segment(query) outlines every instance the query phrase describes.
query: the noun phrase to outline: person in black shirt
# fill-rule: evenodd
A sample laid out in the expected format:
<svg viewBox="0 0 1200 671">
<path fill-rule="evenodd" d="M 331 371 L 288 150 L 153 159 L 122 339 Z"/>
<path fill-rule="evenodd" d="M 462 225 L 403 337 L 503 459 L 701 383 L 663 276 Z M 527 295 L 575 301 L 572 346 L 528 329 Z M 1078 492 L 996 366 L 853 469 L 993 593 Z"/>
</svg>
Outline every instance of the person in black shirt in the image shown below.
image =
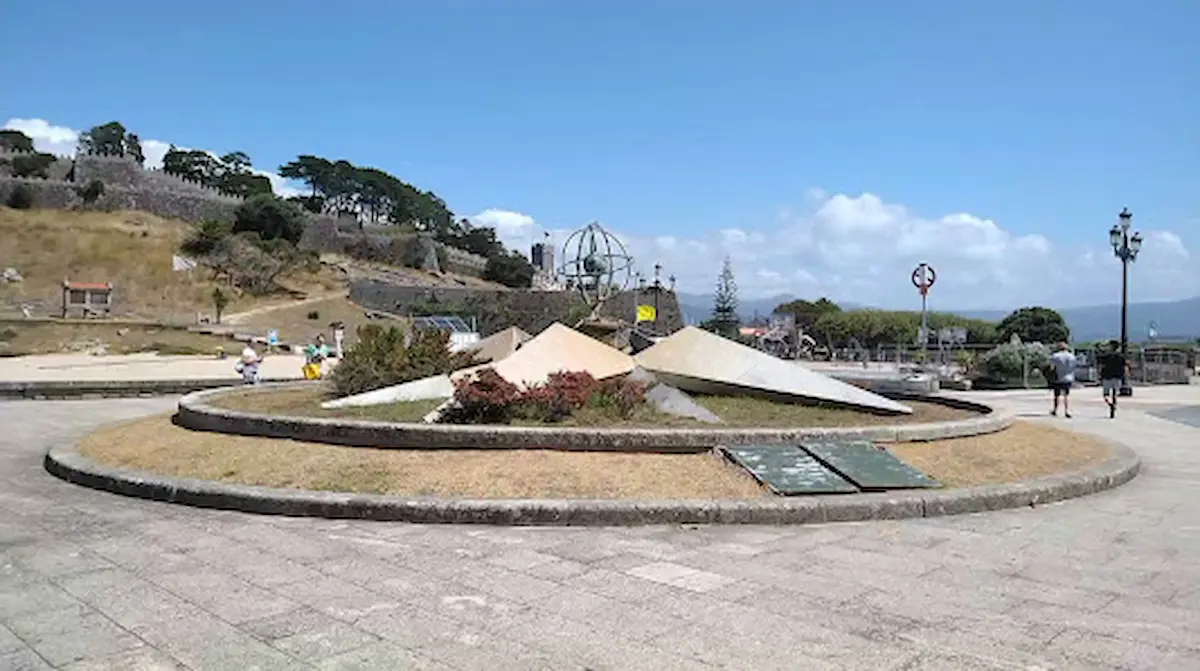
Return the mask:
<svg viewBox="0 0 1200 671">
<path fill-rule="evenodd" d="M 1114 340 L 1109 342 L 1109 350 L 1099 356 L 1097 361 L 1099 365 L 1101 382 L 1104 398 L 1109 407 L 1110 418 L 1115 417 L 1119 392 L 1123 378 L 1129 374 L 1129 367 L 1125 357 L 1121 354 L 1119 343 Z"/>
</svg>

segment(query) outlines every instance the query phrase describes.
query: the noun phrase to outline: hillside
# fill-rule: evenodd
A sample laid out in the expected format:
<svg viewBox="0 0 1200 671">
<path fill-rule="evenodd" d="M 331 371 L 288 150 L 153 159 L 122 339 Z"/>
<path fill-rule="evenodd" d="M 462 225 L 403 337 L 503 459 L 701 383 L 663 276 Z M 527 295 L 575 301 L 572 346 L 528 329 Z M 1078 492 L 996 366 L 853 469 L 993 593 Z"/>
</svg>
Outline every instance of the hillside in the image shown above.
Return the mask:
<svg viewBox="0 0 1200 671">
<path fill-rule="evenodd" d="M 1137 341 L 1147 339 L 1150 322 L 1157 324 L 1157 337 L 1161 339 L 1183 339 L 1200 338 L 1200 297 L 1175 301 L 1130 303 L 1128 307 L 1129 339 Z M 1120 304 L 1076 307 L 1058 309 L 1071 330 L 1072 339 L 1082 341 L 1099 340 L 1119 337 L 1120 324 Z M 1008 313 L 1000 311 L 961 311 L 962 315 L 997 321 Z"/>
<path fill-rule="evenodd" d="M 1149 323 L 1157 323 L 1157 336 L 1161 339 L 1188 339 L 1200 337 L 1200 297 L 1177 301 L 1132 303 L 1128 307 L 1129 337 L 1137 342 L 1147 338 Z M 1058 308 L 1071 330 L 1073 339 L 1080 341 L 1098 340 L 1119 337 L 1120 305 L 1108 305 Z M 698 323 L 711 316 L 713 299 L 710 295 L 678 293 L 681 306 L 688 323 Z M 749 320 L 756 314 L 763 316 L 769 315 L 775 306 L 793 299 L 792 295 L 783 294 L 766 298 L 742 300 L 739 305 L 739 313 L 743 319 Z M 945 310 L 963 317 L 998 322 L 1011 312 L 1002 310 Z M 842 303 L 843 309 L 863 309 L 867 306 Z"/>
<path fill-rule="evenodd" d="M 58 316 L 64 276 L 78 281 L 111 282 L 115 285 L 114 316 L 194 324 L 197 312 L 210 313 L 213 284 L 204 270 L 174 272 L 171 260 L 189 229 L 189 224 L 139 212 L 113 212 L 46 210 L 17 210 L 0 207 L 0 269 L 15 268 L 23 279 L 19 282 L 0 282 L 0 317 L 19 317 L 21 304 L 31 305 L 34 317 Z M 280 283 L 287 291 L 274 296 L 254 297 L 232 294 L 228 312 L 250 309 L 258 304 L 288 300 L 293 294 L 328 293 L 342 288 L 344 281 L 339 273 L 325 268 L 319 273 L 304 273 L 284 278 Z"/>
</svg>

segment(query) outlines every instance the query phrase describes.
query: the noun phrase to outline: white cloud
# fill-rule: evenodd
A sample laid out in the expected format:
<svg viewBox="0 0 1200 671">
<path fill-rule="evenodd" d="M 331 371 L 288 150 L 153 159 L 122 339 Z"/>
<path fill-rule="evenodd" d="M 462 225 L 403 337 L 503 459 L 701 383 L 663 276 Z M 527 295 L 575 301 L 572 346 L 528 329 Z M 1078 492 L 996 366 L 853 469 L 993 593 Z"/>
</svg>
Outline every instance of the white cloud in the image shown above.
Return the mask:
<svg viewBox="0 0 1200 671">
<path fill-rule="evenodd" d="M 468 218 L 473 225 L 495 228 L 498 235 L 507 236 L 517 236 L 522 235 L 527 236 L 534 230 L 535 222 L 531 216 L 517 212 L 499 209 L 487 209 Z"/>
<path fill-rule="evenodd" d="M 1179 235 L 1169 231 L 1153 231 L 1147 237 L 1145 245 L 1145 249 L 1149 252 L 1160 252 L 1166 255 L 1170 255 L 1180 257 L 1186 259 L 1190 258 L 1190 253 Z"/>
<path fill-rule="evenodd" d="M 625 242 L 640 271 L 650 276 L 655 262 L 663 264 L 663 275 L 676 275 L 680 291 L 710 293 L 724 256 L 731 257 L 741 294 L 749 298 L 789 293 L 813 299 L 825 295 L 838 301 L 892 308 L 917 308 L 921 303 L 910 281 L 910 272 L 920 261 L 932 264 L 939 278 L 929 297 L 933 309 L 1006 308 L 1021 304 L 1043 303 L 1063 306 L 1106 303 L 1118 301 L 1119 267 L 1101 239 L 1091 245 L 1066 245 L 1039 234 L 1016 234 L 990 219 L 962 212 L 927 218 L 872 194 L 830 194 L 812 188 L 800 197 L 802 204 L 777 208 L 777 218 L 757 227 L 723 228 L 691 236 L 615 233 Z M 1200 288 L 1200 274 L 1181 235 L 1168 231 L 1148 231 L 1142 255 L 1131 271 L 1131 300 L 1157 300 L 1190 297 Z M 559 248 L 573 229 L 541 227 L 528 215 L 492 208 L 471 219 L 478 223 L 497 222 L 501 239 L 516 249 L 527 251 L 531 241 L 547 229 Z"/>
<path fill-rule="evenodd" d="M 78 145 L 79 131 L 62 126 L 56 126 L 43 119 L 10 118 L 1 128 L 21 131 L 33 140 L 35 150 L 62 156 L 74 156 Z M 153 139 L 141 138 L 145 168 L 161 168 L 164 157 L 172 143 Z M 286 197 L 300 194 L 304 192 L 291 185 L 283 178 L 277 174 L 269 171 L 253 169 L 253 173 L 265 176 L 269 179 L 276 194 Z M 187 146 L 175 145 L 182 150 L 190 150 Z M 207 150 L 210 155 L 218 157 L 217 153 Z"/>
<path fill-rule="evenodd" d="M 1068 246 L 1038 234 L 1016 234 L 994 221 L 962 211 L 928 218 L 869 193 L 851 195 L 810 188 L 798 196 L 798 203 L 779 207 L 775 219 L 756 227 L 727 227 L 686 236 L 647 233 L 631 234 L 614 226 L 612 232 L 625 244 L 641 272 L 652 276 L 654 264 L 661 262 L 664 276 L 674 275 L 682 292 L 709 293 L 725 256 L 731 257 L 742 296 L 755 297 L 789 293 L 812 298 L 827 295 L 835 300 L 883 307 L 916 308 L 920 301 L 908 278 L 913 266 L 926 261 L 938 270 L 938 281 L 930 296 L 931 308 L 1008 307 L 1036 302 L 1063 306 L 1114 302 L 1119 297 L 1119 263 L 1104 243 Z M 1144 249 L 1131 270 L 1131 300 L 1158 300 L 1190 297 L 1200 286 L 1200 271 L 1183 236 L 1171 230 L 1146 231 Z M 499 207 L 486 209 L 469 218 L 474 224 L 494 227 L 504 244 L 524 252 L 547 231 L 559 249 L 576 226 L 543 228 L 531 214 Z M 78 131 L 42 120 L 12 118 L 2 127 L 26 132 L 40 151 L 72 156 L 78 139 Z M 148 166 L 160 165 L 169 142 L 142 139 Z M 269 178 L 278 195 L 302 193 L 275 173 L 255 170 Z"/>
<path fill-rule="evenodd" d="M 3 129 L 20 131 L 28 136 L 33 140 L 35 148 L 40 151 L 60 156 L 69 156 L 74 154 L 78 139 L 78 133 L 72 129 L 60 126 L 55 126 L 41 119 L 29 119 L 11 118 L 4 124 Z"/>
</svg>

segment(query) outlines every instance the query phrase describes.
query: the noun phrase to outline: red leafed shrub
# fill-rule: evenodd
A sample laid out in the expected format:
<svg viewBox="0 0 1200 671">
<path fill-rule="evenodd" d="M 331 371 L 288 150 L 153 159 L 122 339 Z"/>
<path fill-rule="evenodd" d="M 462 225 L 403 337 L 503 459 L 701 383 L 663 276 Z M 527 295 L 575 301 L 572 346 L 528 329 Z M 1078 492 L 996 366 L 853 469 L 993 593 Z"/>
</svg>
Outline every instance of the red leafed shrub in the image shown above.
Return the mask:
<svg viewBox="0 0 1200 671">
<path fill-rule="evenodd" d="M 622 418 L 629 417 L 635 409 L 643 405 L 648 387 L 647 383 L 620 378 L 613 378 L 599 384 L 592 398 L 591 404 L 612 412 Z"/>
<path fill-rule="evenodd" d="M 591 374 L 585 371 L 575 372 L 559 371 L 549 375 L 546 383 L 528 389 L 522 394 L 520 415 L 527 418 L 548 422 L 560 421 L 591 402 L 599 384 Z"/>
<path fill-rule="evenodd" d="M 517 410 L 522 398 L 522 392 L 517 386 L 501 377 L 493 368 L 483 368 L 474 376 L 455 381 L 454 404 L 443 414 L 443 421 L 456 424 L 479 423 L 487 424 L 508 423 Z"/>
<path fill-rule="evenodd" d="M 562 371 L 550 374 L 546 382 L 523 390 L 503 378 L 492 368 L 484 368 L 474 377 L 455 382 L 454 405 L 444 413 L 442 421 L 449 423 L 507 423 L 515 418 L 550 423 L 562 421 L 581 409 L 590 408 L 615 419 L 626 418 L 638 407 L 642 405 L 647 387 L 644 383 L 630 381 L 620 378 L 598 381 L 587 371 Z"/>
</svg>

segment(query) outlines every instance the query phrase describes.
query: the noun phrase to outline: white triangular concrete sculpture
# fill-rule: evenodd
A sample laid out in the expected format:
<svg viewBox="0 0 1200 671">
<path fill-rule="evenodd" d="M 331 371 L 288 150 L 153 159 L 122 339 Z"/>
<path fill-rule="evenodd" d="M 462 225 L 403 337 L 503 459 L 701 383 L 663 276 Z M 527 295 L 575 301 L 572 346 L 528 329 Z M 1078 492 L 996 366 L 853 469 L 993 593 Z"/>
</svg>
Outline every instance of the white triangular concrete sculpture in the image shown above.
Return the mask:
<svg viewBox="0 0 1200 671">
<path fill-rule="evenodd" d="M 833 403 L 890 413 L 911 414 L 911 408 L 887 398 L 810 370 L 797 363 L 779 359 L 766 353 L 689 325 L 635 356 L 636 362 L 656 375 L 661 380 L 686 392 L 716 394 L 741 394 L 788 398 L 801 402 L 807 400 Z"/>
<path fill-rule="evenodd" d="M 322 403 L 321 407 L 325 409 L 367 406 L 445 398 L 450 398 L 455 391 L 449 375 L 442 374 L 379 389 Z"/>
<path fill-rule="evenodd" d="M 494 362 L 504 359 L 515 352 L 526 342 L 531 340 L 533 336 L 516 326 L 513 326 L 493 334 L 477 342 L 465 350 L 471 353 L 474 361 L 481 362 Z"/>
<path fill-rule="evenodd" d="M 450 375 L 453 380 L 458 380 L 484 367 L 493 367 L 501 377 L 519 386 L 526 387 L 546 382 L 551 373 L 562 371 L 573 372 L 586 371 L 598 380 L 628 374 L 637 365 L 632 357 L 606 344 L 559 323 L 554 323 L 527 342 L 509 356 L 495 363 L 461 370 Z"/>
</svg>

